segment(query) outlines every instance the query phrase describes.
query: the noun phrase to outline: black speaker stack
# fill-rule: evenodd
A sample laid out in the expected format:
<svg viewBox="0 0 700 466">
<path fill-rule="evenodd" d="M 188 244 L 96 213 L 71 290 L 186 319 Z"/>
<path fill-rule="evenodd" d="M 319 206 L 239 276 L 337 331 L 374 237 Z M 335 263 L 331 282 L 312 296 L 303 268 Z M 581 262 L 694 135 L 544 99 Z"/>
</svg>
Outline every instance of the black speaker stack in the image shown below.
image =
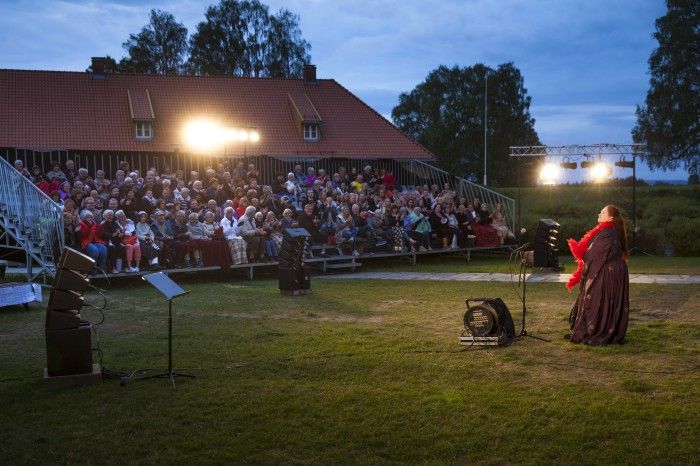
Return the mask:
<svg viewBox="0 0 700 466">
<path fill-rule="evenodd" d="M 550 267 L 558 270 L 560 267 L 558 261 L 558 249 L 556 246 L 557 237 L 560 229 L 560 224 L 553 220 L 549 219 L 540 219 L 536 230 L 534 240 L 532 265 L 535 267 Z"/>
<path fill-rule="evenodd" d="M 45 325 L 47 364 L 45 379 L 61 379 L 68 384 L 85 383 L 94 383 L 96 373 L 101 378 L 99 365 L 93 365 L 91 336 L 92 326 L 90 322 L 81 320 L 80 311 L 84 303 L 83 293 L 90 283 L 87 274 L 95 265 L 95 261 L 87 255 L 70 248 L 65 248 L 57 264 L 57 270 L 47 307 Z"/>
<path fill-rule="evenodd" d="M 278 271 L 279 287 L 282 294 L 289 295 L 297 295 L 308 294 L 311 292 L 310 285 L 310 270 L 303 264 L 303 259 L 307 237 L 311 237 L 306 229 L 300 228 L 287 228 L 283 230 L 283 239 L 280 250 Z"/>
</svg>

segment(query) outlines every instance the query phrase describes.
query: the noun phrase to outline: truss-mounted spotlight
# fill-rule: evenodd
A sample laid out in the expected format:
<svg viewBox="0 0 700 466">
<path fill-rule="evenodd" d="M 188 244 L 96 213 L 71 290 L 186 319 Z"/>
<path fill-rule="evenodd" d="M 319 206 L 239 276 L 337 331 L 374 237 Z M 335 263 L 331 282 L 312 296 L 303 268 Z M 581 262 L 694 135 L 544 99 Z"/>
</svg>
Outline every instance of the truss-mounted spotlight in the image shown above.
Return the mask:
<svg viewBox="0 0 700 466">
<path fill-rule="evenodd" d="M 609 165 L 601 161 L 597 161 L 591 169 L 591 175 L 596 182 L 601 182 L 608 178 L 612 173 L 612 169 Z"/>
<path fill-rule="evenodd" d="M 622 168 L 635 168 L 635 162 L 634 160 L 628 161 L 623 159 L 622 157 L 619 161 L 615 162 L 615 166 Z"/>
<path fill-rule="evenodd" d="M 595 164 L 596 163 L 588 160 L 586 160 L 581 162 L 581 168 L 586 169 L 593 168 L 593 167 Z"/>
<path fill-rule="evenodd" d="M 548 162 L 543 164 L 540 170 L 539 177 L 541 184 L 546 185 L 555 185 L 558 179 L 560 174 L 558 165 L 552 162 Z"/>
<path fill-rule="evenodd" d="M 563 162 L 560 163 L 560 167 L 566 169 L 576 169 L 577 167 L 577 163 L 575 162 L 571 162 L 568 158 L 565 158 Z"/>
</svg>

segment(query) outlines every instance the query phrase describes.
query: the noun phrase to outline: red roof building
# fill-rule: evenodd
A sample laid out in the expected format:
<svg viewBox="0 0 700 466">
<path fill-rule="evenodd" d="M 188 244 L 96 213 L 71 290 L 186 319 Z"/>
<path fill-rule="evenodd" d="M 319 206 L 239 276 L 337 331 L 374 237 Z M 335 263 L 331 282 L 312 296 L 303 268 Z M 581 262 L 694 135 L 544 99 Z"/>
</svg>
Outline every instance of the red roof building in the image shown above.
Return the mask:
<svg viewBox="0 0 700 466">
<path fill-rule="evenodd" d="M 168 76 L 47 71 L 0 70 L 0 148 L 39 151 L 65 151 L 69 153 L 149 153 L 198 152 L 184 141 L 185 126 L 200 117 L 215 121 L 223 128 L 254 129 L 259 136 L 257 143 L 234 141 L 214 150 L 223 155 L 267 156 L 280 159 L 310 157 L 318 158 L 432 160 L 433 156 L 428 150 L 410 138 L 333 79 L 316 79 L 315 66 L 305 69 L 305 79 L 247 78 L 220 76 Z"/>
</svg>

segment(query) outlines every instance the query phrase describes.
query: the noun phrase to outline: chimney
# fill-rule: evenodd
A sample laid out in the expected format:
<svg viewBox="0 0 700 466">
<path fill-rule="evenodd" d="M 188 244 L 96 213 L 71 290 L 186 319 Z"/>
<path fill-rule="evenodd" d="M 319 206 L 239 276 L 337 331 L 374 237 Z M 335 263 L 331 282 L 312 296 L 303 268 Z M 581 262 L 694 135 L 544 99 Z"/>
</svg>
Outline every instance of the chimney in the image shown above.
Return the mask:
<svg viewBox="0 0 700 466">
<path fill-rule="evenodd" d="M 106 57 L 91 57 L 91 64 L 93 76 L 91 77 L 94 79 L 106 79 L 106 61 L 107 61 Z"/>
<path fill-rule="evenodd" d="M 305 64 L 303 70 L 303 78 L 305 84 L 314 84 L 317 82 L 316 73 L 316 66 L 311 64 Z"/>
</svg>

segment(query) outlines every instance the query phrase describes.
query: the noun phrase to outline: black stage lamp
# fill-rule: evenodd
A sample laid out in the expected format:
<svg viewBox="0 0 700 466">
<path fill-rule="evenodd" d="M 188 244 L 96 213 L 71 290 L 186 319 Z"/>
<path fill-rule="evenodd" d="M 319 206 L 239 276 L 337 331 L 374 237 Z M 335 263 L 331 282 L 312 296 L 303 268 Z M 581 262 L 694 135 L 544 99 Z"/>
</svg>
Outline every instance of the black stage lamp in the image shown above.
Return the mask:
<svg viewBox="0 0 700 466">
<path fill-rule="evenodd" d="M 580 167 L 586 169 L 590 168 L 594 168 L 593 167 L 595 164 L 596 163 L 591 161 L 585 160 L 587 161 L 582 161 L 580 165 L 582 166 Z"/>
<path fill-rule="evenodd" d="M 628 161 L 621 159 L 621 160 L 617 162 L 616 161 L 614 165 L 618 167 L 625 168 L 635 168 L 635 162 L 634 160 Z"/>
<path fill-rule="evenodd" d="M 566 169 L 575 169 L 577 168 L 577 164 L 576 162 L 572 162 L 567 159 L 564 160 L 564 161 L 560 163 L 560 167 Z"/>
</svg>

